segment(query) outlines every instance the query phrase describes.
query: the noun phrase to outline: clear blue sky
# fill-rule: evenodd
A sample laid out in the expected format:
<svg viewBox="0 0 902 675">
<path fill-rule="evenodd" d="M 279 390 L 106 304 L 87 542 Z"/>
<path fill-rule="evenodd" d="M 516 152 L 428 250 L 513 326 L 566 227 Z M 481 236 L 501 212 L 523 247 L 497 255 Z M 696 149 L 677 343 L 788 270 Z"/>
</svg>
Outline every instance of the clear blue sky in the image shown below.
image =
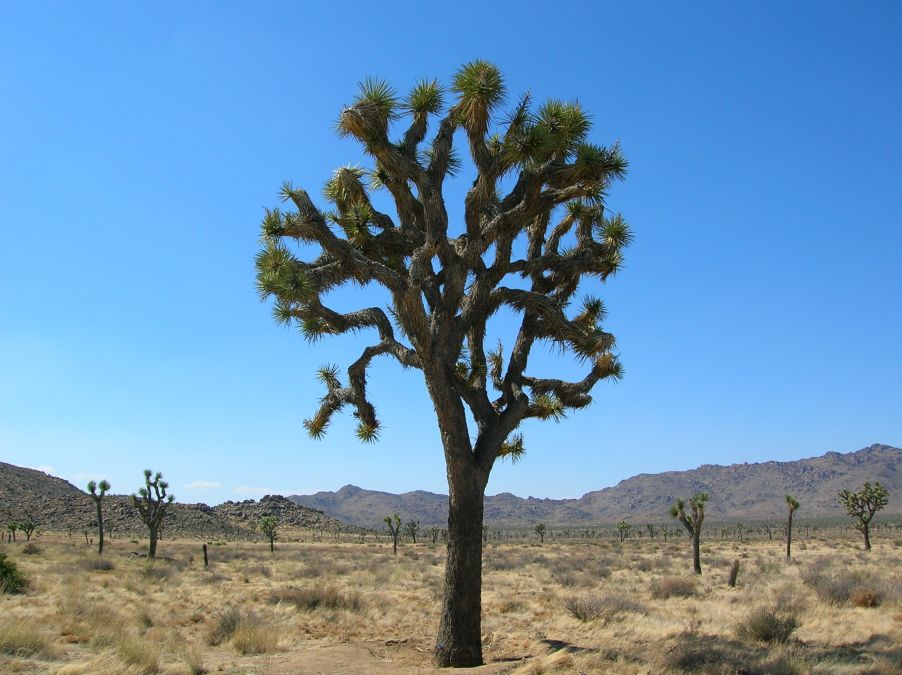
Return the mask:
<svg viewBox="0 0 902 675">
<path fill-rule="evenodd" d="M 359 486 L 392 491 L 445 490 L 445 474 L 434 419 L 420 376 L 385 361 L 372 371 L 371 390 L 385 426 L 378 445 L 359 444 L 347 413 L 321 442 L 310 441 L 300 427 L 321 394 L 313 372 L 323 362 L 347 363 L 359 340 L 307 345 L 296 331 L 275 326 L 255 295 L 253 263 L 263 207 L 277 205 L 277 189 L 286 178 L 316 194 L 335 167 L 365 160 L 358 146 L 333 134 L 336 117 L 366 75 L 382 76 L 403 92 L 421 77 L 448 79 L 462 62 L 485 57 L 503 68 L 510 93 L 578 100 L 594 115 L 596 142 L 621 141 L 632 167 L 625 183 L 615 186 L 609 204 L 625 214 L 637 235 L 625 268 L 603 291 L 627 373 L 623 382 L 597 386 L 595 404 L 562 423 L 526 424 L 527 459 L 497 466 L 487 492 L 572 498 L 638 473 L 747 461 L 786 460 L 902 440 L 902 3 L 722 3 L 444 3 L 441 13 L 421 3 L 333 3 L 321 9 L 301 3 L 7 3 L 0 14 L 0 460 L 46 468 L 83 486 L 89 477 L 108 477 L 116 493 L 136 490 L 145 467 L 163 471 L 180 501 L 211 501 Z"/>
</svg>

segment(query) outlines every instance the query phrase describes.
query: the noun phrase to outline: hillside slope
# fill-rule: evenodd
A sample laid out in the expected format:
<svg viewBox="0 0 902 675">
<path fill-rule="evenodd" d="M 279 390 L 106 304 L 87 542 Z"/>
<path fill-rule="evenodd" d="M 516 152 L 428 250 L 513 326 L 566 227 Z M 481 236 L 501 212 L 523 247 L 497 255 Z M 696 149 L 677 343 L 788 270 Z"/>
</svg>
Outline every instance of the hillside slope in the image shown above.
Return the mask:
<svg viewBox="0 0 902 675">
<path fill-rule="evenodd" d="M 35 470 L 0 462 L 0 524 L 5 529 L 7 523 L 23 520 L 30 516 L 42 529 L 78 533 L 88 530 L 92 537 L 96 519 L 96 507 L 89 495 L 63 479 Z M 230 502 L 214 507 L 203 504 L 174 503 L 168 512 L 164 524 L 164 534 L 168 537 L 193 537 L 205 539 L 259 539 L 254 532 L 262 515 L 276 515 L 282 527 L 310 528 L 334 531 L 339 524 L 346 530 L 348 526 L 313 509 L 298 505 L 283 498 L 268 496 L 259 501 Z M 105 523 L 116 536 L 146 536 L 146 530 L 129 496 L 110 494 L 105 497 L 103 504 Z"/>
<path fill-rule="evenodd" d="M 902 515 L 902 450 L 888 445 L 875 444 L 856 452 L 846 453 L 829 452 L 822 456 L 794 461 L 734 464 L 729 466 L 705 465 L 693 470 L 640 475 L 627 479 L 612 487 L 587 493 L 580 498 L 563 500 L 522 498 L 506 493 L 486 497 L 485 516 L 488 526 L 515 527 L 541 521 L 549 525 L 585 525 L 617 522 L 622 518 L 660 522 L 667 520 L 667 510 L 676 496 L 688 496 L 703 489 L 711 494 L 708 513 L 711 520 L 783 518 L 783 496 L 792 493 L 802 504 L 799 517 L 840 517 L 844 515 L 836 500 L 836 493 L 843 488 L 855 489 L 865 481 L 880 481 L 890 492 L 890 503 L 882 515 Z M 337 491 L 289 497 L 296 503 L 324 511 L 328 515 L 362 526 L 377 527 L 383 516 L 397 512 L 405 519 L 419 519 L 422 524 L 444 524 L 447 520 L 447 496 L 423 491 L 395 494 L 366 490 L 349 484 Z"/>
</svg>

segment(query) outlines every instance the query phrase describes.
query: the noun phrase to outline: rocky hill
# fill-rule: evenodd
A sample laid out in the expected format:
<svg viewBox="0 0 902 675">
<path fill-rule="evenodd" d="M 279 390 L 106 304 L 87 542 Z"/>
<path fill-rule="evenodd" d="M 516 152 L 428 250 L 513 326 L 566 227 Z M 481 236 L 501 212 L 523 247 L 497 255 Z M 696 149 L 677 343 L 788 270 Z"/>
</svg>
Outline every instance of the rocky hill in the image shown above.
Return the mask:
<svg viewBox="0 0 902 675">
<path fill-rule="evenodd" d="M 65 480 L 34 470 L 0 462 L 0 524 L 4 529 L 7 522 L 20 521 L 30 517 L 44 530 L 79 533 L 96 528 L 96 507 L 89 495 Z M 283 527 L 310 528 L 333 531 L 340 525 L 344 530 L 349 527 L 317 510 L 298 505 L 282 497 L 268 496 L 259 501 L 229 502 L 213 507 L 203 504 L 174 503 L 168 512 L 164 524 L 164 537 L 194 537 L 202 539 L 257 539 L 255 529 L 262 515 L 275 515 Z M 145 536 L 146 530 L 128 495 L 107 495 L 103 503 L 105 524 L 112 530 L 114 536 Z"/>
<path fill-rule="evenodd" d="M 507 493 L 486 497 L 485 518 L 490 527 L 519 527 L 540 521 L 550 525 L 583 525 L 612 523 L 624 518 L 654 522 L 665 522 L 667 509 L 677 496 L 689 496 L 698 491 L 708 491 L 711 496 L 708 512 L 710 520 L 763 519 L 783 518 L 783 496 L 791 493 L 803 504 L 798 517 L 819 518 L 842 517 L 843 513 L 836 501 L 836 493 L 843 488 L 856 489 L 866 480 L 881 482 L 890 493 L 890 503 L 881 515 L 897 516 L 902 514 L 902 449 L 876 444 L 855 452 L 847 453 L 828 452 L 823 456 L 795 461 L 734 464 L 729 466 L 705 465 L 693 470 L 639 475 L 623 481 L 613 487 L 587 493 L 580 498 L 563 500 L 522 498 Z M 397 512 L 405 519 L 419 519 L 423 525 L 447 523 L 447 496 L 423 491 L 395 494 L 366 490 L 350 485 L 336 491 L 289 497 L 296 503 L 322 510 L 328 515 L 363 526 L 377 527 L 384 515 Z"/>
</svg>

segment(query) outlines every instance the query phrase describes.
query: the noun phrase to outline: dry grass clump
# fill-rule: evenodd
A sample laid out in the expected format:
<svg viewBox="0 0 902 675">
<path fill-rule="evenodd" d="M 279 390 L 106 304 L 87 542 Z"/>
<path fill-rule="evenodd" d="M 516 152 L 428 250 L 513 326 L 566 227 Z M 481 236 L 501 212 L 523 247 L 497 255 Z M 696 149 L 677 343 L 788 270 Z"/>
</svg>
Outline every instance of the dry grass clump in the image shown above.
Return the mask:
<svg viewBox="0 0 902 675">
<path fill-rule="evenodd" d="M 813 589 L 820 599 L 830 604 L 842 605 L 850 602 L 858 607 L 876 607 L 885 600 L 897 601 L 900 594 L 897 583 L 887 579 L 885 575 L 874 570 L 861 567 L 848 568 L 848 566 L 834 567 L 833 559 L 825 555 L 814 560 L 801 574 L 802 580 Z"/>
<path fill-rule="evenodd" d="M 696 594 L 697 587 L 696 580 L 692 578 L 673 576 L 659 577 L 651 580 L 649 584 L 649 589 L 652 596 L 657 599 L 664 599 L 672 597 L 690 597 Z"/>
<path fill-rule="evenodd" d="M 281 603 L 291 604 L 301 611 L 313 611 L 320 608 L 345 610 L 351 612 L 359 612 L 364 605 L 358 593 L 342 593 L 332 587 L 318 587 L 304 588 L 288 587 L 274 590 L 270 596 L 270 602 L 274 604 Z"/>
<path fill-rule="evenodd" d="M 99 571 L 106 572 L 114 570 L 115 566 L 113 562 L 107 559 L 99 557 L 91 557 L 83 560 L 81 565 L 84 570 L 89 571 Z"/>
<path fill-rule="evenodd" d="M 27 542 L 22 548 L 22 553 L 25 555 L 37 555 L 41 553 L 42 549 L 38 545 L 33 542 Z"/>
<path fill-rule="evenodd" d="M 207 644 L 214 646 L 220 645 L 230 640 L 234 648 L 242 655 L 264 654 L 273 652 L 278 649 L 278 632 L 274 626 L 263 619 L 257 613 L 229 605 L 215 616 L 207 634 Z"/>
<path fill-rule="evenodd" d="M 736 629 L 736 635 L 741 639 L 749 639 L 760 642 L 773 643 L 784 643 L 788 641 L 793 633 L 799 625 L 795 612 L 780 606 L 754 608 L 738 625 Z"/>
<path fill-rule="evenodd" d="M 606 623 L 612 620 L 615 616 L 624 611 L 644 612 L 645 607 L 635 602 L 622 597 L 608 594 L 609 595 L 597 595 L 581 597 L 572 597 L 564 600 L 564 606 L 572 616 L 582 622 L 588 622 L 601 619 Z"/>
<path fill-rule="evenodd" d="M 233 605 L 229 605 L 224 608 L 215 614 L 207 632 L 206 640 L 208 645 L 217 646 L 231 639 L 237 629 L 243 618 L 243 612 L 237 607 Z"/>
<path fill-rule="evenodd" d="M 126 636 L 119 641 L 116 651 L 123 662 L 132 667 L 142 675 L 152 675 L 160 671 L 159 656 L 152 643 L 142 639 Z"/>
<path fill-rule="evenodd" d="M 23 620 L 6 618 L 0 624 L 0 653 L 18 657 L 30 657 L 39 655 L 52 656 L 53 650 L 50 641 L 41 628 L 35 621 L 27 619 Z"/>
</svg>

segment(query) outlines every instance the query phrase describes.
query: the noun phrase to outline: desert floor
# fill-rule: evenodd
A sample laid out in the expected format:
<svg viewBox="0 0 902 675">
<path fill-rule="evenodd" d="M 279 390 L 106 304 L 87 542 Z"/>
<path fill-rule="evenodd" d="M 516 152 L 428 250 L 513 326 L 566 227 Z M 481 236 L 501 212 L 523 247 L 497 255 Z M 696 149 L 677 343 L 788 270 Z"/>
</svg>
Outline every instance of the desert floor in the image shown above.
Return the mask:
<svg viewBox="0 0 902 675">
<path fill-rule="evenodd" d="M 80 539 L 46 533 L 31 542 L 0 545 L 30 581 L 26 593 L 0 595 L 0 673 L 323 673 L 374 674 L 435 672 L 429 662 L 438 620 L 444 558 L 442 545 L 402 544 L 396 557 L 386 542 L 283 543 L 271 554 L 267 544 L 215 543 L 209 547 L 210 565 L 205 570 L 198 542 L 161 541 L 159 555 L 173 558 L 152 563 L 128 557 L 145 543 L 120 539 L 108 542 L 102 560 Z M 703 576 L 692 575 L 689 540 L 629 539 L 624 543 L 596 540 L 488 543 L 484 554 L 483 631 L 485 673 L 822 673 L 902 673 L 902 537 L 878 534 L 871 553 L 863 552 L 858 538 L 796 540 L 792 562 L 786 563 L 782 541 L 703 541 Z M 737 587 L 728 587 L 727 578 L 734 559 L 740 563 Z"/>
</svg>

